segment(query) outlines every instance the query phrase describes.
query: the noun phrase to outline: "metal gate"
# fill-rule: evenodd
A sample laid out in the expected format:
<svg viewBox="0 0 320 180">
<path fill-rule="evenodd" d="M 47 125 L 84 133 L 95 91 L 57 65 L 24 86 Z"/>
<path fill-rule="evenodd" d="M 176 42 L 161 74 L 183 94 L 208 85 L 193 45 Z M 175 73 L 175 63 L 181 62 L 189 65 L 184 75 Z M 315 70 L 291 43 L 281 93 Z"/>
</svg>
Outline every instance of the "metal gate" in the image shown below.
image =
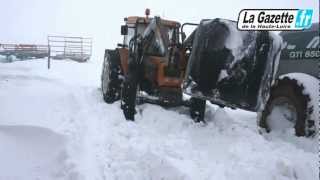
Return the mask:
<svg viewBox="0 0 320 180">
<path fill-rule="evenodd" d="M 70 59 L 79 62 L 85 62 L 89 60 L 92 54 L 92 38 L 77 37 L 59 36 L 48 36 L 48 40 L 49 54 L 48 60 L 52 59 L 50 58 L 59 60 L 62 59 Z"/>
</svg>

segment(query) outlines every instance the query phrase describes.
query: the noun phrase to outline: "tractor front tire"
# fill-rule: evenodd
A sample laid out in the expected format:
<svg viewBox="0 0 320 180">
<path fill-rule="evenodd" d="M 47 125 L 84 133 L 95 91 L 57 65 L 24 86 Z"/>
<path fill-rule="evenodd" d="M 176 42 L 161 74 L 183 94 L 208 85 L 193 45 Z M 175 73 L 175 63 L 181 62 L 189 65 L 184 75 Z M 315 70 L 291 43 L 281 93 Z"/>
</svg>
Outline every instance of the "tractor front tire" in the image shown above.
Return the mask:
<svg viewBox="0 0 320 180">
<path fill-rule="evenodd" d="M 110 104 L 120 99 L 121 86 L 122 82 L 121 76 L 122 74 L 119 51 L 115 50 L 106 50 L 103 64 L 103 68 L 101 78 L 101 87 L 104 101 L 109 104 Z"/>
</svg>

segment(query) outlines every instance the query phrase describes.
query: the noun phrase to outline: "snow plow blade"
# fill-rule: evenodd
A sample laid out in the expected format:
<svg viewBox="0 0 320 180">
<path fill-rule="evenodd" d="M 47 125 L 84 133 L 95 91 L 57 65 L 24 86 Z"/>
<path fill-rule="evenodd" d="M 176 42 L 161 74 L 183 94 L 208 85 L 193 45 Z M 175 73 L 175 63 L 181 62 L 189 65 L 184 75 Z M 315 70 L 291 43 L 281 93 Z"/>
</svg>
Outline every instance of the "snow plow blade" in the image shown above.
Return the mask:
<svg viewBox="0 0 320 180">
<path fill-rule="evenodd" d="M 216 104 L 241 108 L 248 110 L 256 111 L 260 105 L 265 103 L 278 64 L 282 41 L 281 37 L 266 31 L 238 31 L 236 22 L 229 20 L 217 19 L 211 20 L 202 20 L 197 29 L 193 41 L 192 51 L 188 63 L 185 81 L 183 84 L 184 93 L 196 98 L 208 100 Z"/>
</svg>

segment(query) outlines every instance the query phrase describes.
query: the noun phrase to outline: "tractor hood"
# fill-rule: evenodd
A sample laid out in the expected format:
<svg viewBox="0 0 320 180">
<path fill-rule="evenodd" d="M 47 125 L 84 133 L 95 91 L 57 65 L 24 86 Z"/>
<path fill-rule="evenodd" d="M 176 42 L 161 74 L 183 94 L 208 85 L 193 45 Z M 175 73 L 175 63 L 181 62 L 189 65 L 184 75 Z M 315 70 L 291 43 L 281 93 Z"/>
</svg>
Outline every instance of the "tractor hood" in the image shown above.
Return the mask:
<svg viewBox="0 0 320 180">
<path fill-rule="evenodd" d="M 270 86 L 274 73 L 277 67 L 282 41 L 279 36 L 263 31 L 259 32 L 255 31 L 238 31 L 236 22 L 229 20 L 215 19 L 213 20 L 203 20 L 198 27 L 194 36 L 191 54 L 188 63 L 186 75 L 183 87 L 185 93 L 198 98 L 206 99 L 218 104 L 239 106 L 246 109 L 255 110 L 258 102 L 258 96 L 261 96 L 261 86 Z"/>
</svg>

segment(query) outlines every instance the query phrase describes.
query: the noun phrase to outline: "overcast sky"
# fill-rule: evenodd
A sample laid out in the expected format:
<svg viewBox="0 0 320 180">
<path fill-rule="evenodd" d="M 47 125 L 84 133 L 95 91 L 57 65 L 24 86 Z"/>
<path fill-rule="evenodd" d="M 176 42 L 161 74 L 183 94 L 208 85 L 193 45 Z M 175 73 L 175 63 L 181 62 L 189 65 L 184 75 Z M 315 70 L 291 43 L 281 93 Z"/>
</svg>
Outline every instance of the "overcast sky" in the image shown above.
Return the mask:
<svg viewBox="0 0 320 180">
<path fill-rule="evenodd" d="M 310 8 L 314 9 L 314 22 L 319 22 L 319 5 L 318 0 L 221 0 L 183 0 L 179 1 L 171 0 L 132 0 L 130 1 L 120 0 L 21 0 L 0 0 L 0 43 L 41 43 L 46 44 L 46 38 L 48 34 L 52 34 L 82 36 L 89 36 L 94 38 L 94 43 L 95 53 L 101 53 L 103 56 L 103 48 L 114 48 L 118 42 L 121 42 L 120 27 L 123 23 L 123 18 L 132 15 L 138 15 L 143 16 L 145 8 L 151 8 L 151 15 L 159 15 L 166 18 L 177 20 L 181 22 L 198 22 L 202 19 L 207 18 L 214 18 L 218 17 L 236 20 L 241 9 L 252 8 Z"/>
</svg>

